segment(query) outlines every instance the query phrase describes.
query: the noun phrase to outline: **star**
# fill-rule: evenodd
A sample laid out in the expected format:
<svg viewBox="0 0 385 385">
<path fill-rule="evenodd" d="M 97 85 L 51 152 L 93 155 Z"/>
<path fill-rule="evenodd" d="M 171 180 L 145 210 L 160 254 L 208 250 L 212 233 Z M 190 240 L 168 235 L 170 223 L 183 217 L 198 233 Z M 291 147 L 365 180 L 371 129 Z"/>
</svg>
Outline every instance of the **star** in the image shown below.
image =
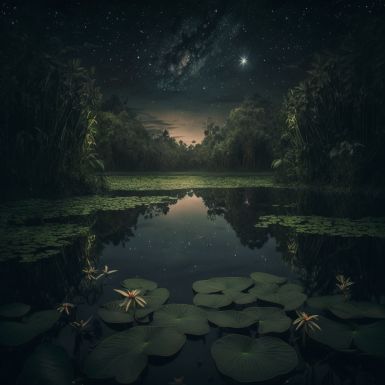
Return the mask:
<svg viewBox="0 0 385 385">
<path fill-rule="evenodd" d="M 248 61 L 247 57 L 243 56 L 241 56 L 239 62 L 242 67 L 244 67 L 248 62 Z"/>
</svg>

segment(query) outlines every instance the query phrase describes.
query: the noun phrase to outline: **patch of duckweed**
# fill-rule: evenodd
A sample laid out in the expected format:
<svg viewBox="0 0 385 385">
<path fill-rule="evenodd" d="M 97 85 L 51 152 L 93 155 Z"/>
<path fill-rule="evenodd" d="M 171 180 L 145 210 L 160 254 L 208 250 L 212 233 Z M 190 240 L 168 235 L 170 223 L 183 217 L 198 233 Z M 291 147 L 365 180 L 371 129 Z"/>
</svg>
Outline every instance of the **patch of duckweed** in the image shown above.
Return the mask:
<svg viewBox="0 0 385 385">
<path fill-rule="evenodd" d="M 158 174 L 150 175 L 150 174 L 118 176 L 109 176 L 108 181 L 110 189 L 114 191 L 134 191 L 179 190 L 198 188 L 251 188 L 266 187 L 264 188 L 281 187 L 274 180 L 272 175 L 260 174 L 245 174 L 241 175 L 213 173 L 191 175 L 181 174 L 166 173 L 164 174 Z"/>
<path fill-rule="evenodd" d="M 339 218 L 316 216 L 269 215 L 259 217 L 259 220 L 255 227 L 260 228 L 266 228 L 276 225 L 293 229 L 296 232 L 300 234 L 309 234 L 333 236 L 348 237 L 368 237 L 385 238 L 385 218 L 374 218 L 368 217 L 359 219 Z"/>
<path fill-rule="evenodd" d="M 18 259 L 22 262 L 33 262 L 56 255 L 67 246 L 71 245 L 76 238 L 88 236 L 90 228 L 88 226 L 77 224 L 46 224 L 35 226 L 8 226 L 0 230 L 2 233 L 0 248 L 0 261 L 4 261 L 12 259 Z"/>
</svg>

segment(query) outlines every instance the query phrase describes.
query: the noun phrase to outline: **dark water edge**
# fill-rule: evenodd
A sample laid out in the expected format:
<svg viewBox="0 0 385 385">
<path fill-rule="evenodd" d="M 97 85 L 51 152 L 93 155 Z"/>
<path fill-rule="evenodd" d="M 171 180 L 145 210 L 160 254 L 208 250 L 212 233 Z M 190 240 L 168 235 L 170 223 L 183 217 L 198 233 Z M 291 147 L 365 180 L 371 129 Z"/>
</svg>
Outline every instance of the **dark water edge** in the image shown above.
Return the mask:
<svg viewBox="0 0 385 385">
<path fill-rule="evenodd" d="M 34 309 L 54 308 L 63 301 L 78 303 L 76 318 L 84 320 L 93 315 L 93 334 L 79 341 L 70 326 L 64 324 L 43 338 L 62 345 L 77 363 L 77 374 L 81 377 L 81 363 L 85 355 L 98 340 L 114 331 L 95 316 L 99 305 L 117 298 L 112 288 L 118 288 L 122 280 L 128 277 L 139 276 L 153 280 L 171 291 L 169 303 L 191 303 L 193 295 L 191 286 L 194 281 L 215 276 L 247 276 L 254 271 L 262 271 L 287 277 L 303 284 L 308 295 L 329 294 L 335 290 L 335 276 L 341 273 L 355 281 L 351 294 L 355 299 L 370 300 L 383 303 L 385 295 L 384 270 L 385 238 L 369 236 L 351 236 L 336 231 L 336 235 L 298 233 L 289 227 L 276 225 L 265 228 L 254 227 L 260 217 L 268 215 L 285 215 L 318 216 L 356 219 L 365 218 L 382 219 L 385 214 L 380 198 L 367 200 L 359 195 L 311 192 L 262 187 L 264 188 L 198 189 L 191 191 L 161 191 L 161 195 L 173 197 L 172 201 L 116 211 L 98 211 L 88 216 L 86 222 L 91 231 L 63 248 L 61 254 L 29 263 L 20 263 L 13 258 L 1 263 L 1 281 L 2 303 L 21 301 L 32 305 Z M 311 341 L 301 353 L 304 360 L 296 371 L 268 383 L 313 384 L 382 384 L 382 361 L 361 355 L 348 355 L 333 351 Z M 164 359 L 152 359 L 137 384 L 167 384 L 184 375 L 185 383 L 230 384 L 236 383 L 218 372 L 210 355 L 210 346 L 219 337 L 229 331 L 213 327 L 206 337 L 189 337 L 185 346 L 175 357 Z M 2 375 L 7 383 L 14 383 L 25 359 L 37 344 L 29 343 L 21 349 L 2 349 Z M 110 268 L 120 270 L 102 284 L 90 285 L 85 282 L 83 271 L 87 259 L 101 268 L 107 264 Z M 85 220 L 75 215 L 65 218 L 64 222 Z M 251 328 L 237 332 L 255 335 L 255 330 Z M 154 195 L 154 191 L 139 193 L 144 196 Z M 115 196 L 131 195 L 122 193 L 116 192 Z M 99 382 L 114 384 L 113 380 Z M 52 221 L 63 221 L 55 217 Z"/>
</svg>

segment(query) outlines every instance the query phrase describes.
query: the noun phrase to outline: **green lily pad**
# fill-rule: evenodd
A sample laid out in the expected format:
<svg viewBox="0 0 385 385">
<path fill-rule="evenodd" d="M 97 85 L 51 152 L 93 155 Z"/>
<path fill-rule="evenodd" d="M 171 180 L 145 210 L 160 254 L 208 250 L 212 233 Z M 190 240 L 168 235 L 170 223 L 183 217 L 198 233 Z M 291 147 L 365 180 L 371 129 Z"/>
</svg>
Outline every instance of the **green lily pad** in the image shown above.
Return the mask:
<svg viewBox="0 0 385 385">
<path fill-rule="evenodd" d="M 211 279 L 197 281 L 193 283 L 193 290 L 198 293 L 207 294 L 220 292 L 226 290 L 232 290 L 240 292 L 244 290 L 253 285 L 253 281 L 247 277 L 218 277 L 214 278 L 209 278 Z"/>
<path fill-rule="evenodd" d="M 120 300 L 116 300 L 107 303 L 98 309 L 98 313 L 104 322 L 109 323 L 115 324 L 126 323 L 130 323 L 134 321 L 133 313 L 127 312 L 119 305 L 123 302 Z"/>
<path fill-rule="evenodd" d="M 237 381 L 242 382 L 252 382 L 265 381 L 290 372 L 297 366 L 298 362 L 297 354 L 293 348 L 285 342 L 275 337 L 261 337 L 256 339 L 246 336 L 235 334 L 230 334 L 216 341 L 213 345 L 211 351 L 213 357 L 219 371 Z"/>
<path fill-rule="evenodd" d="M 193 301 L 194 305 L 201 306 L 211 308 L 218 308 L 225 307 L 231 304 L 232 300 L 230 296 L 223 294 L 205 294 L 199 293 L 194 296 Z"/>
<path fill-rule="evenodd" d="M 298 308 L 305 302 L 307 298 L 306 294 L 299 291 L 293 290 L 286 290 L 286 285 L 282 285 L 276 292 L 268 294 L 261 294 L 258 298 L 264 301 L 278 304 L 283 306 L 285 311 L 289 311 L 294 310 Z"/>
<path fill-rule="evenodd" d="M 141 308 L 137 307 L 135 310 L 135 318 L 143 318 L 155 311 L 159 309 L 168 299 L 171 293 L 165 288 L 157 288 L 153 290 L 146 293 L 143 297 L 147 303 L 145 307 Z"/>
<path fill-rule="evenodd" d="M 357 302 L 359 301 L 341 301 L 330 305 L 329 309 L 333 314 L 340 318 L 345 319 L 368 318 L 385 318 L 385 306 L 365 301 Z"/>
<path fill-rule="evenodd" d="M 243 311 L 229 310 L 224 310 L 220 311 L 208 311 L 207 314 L 208 320 L 212 323 L 220 327 L 229 328 L 245 328 L 250 326 L 257 322 L 257 319 L 254 314 Z"/>
<path fill-rule="evenodd" d="M 228 289 L 223 291 L 223 295 L 224 294 L 230 297 L 232 301 L 236 304 L 241 305 L 249 304 L 254 302 L 257 300 L 257 296 L 249 292 L 247 293 L 237 291 L 230 289 Z"/>
<path fill-rule="evenodd" d="M 262 283 L 256 282 L 254 286 L 250 289 L 247 291 L 251 294 L 257 297 L 257 299 L 265 295 L 275 293 L 279 288 L 280 287 L 276 284 L 272 283 Z"/>
<path fill-rule="evenodd" d="M 0 308 L 0 316 L 8 318 L 17 318 L 21 317 L 25 315 L 30 311 L 31 308 L 32 307 L 23 303 L 11 303 L 9 304 L 1 305 Z"/>
<path fill-rule="evenodd" d="M 349 349 L 352 343 L 353 337 L 353 331 L 350 326 L 337 322 L 331 320 L 322 316 L 319 316 L 317 322 L 321 330 L 317 330 L 317 329 L 309 331 L 309 336 L 313 339 L 334 349 L 339 350 L 344 350 Z"/>
<path fill-rule="evenodd" d="M 357 330 L 353 332 L 355 345 L 361 350 L 371 355 L 380 357 L 385 358 L 385 321 L 379 321 L 372 324 L 359 326 Z"/>
<path fill-rule="evenodd" d="M 18 383 L 28 385 L 71 385 L 74 378 L 74 369 L 67 354 L 63 348 L 49 344 L 42 344 L 36 348 L 32 355 L 27 358 Z"/>
<path fill-rule="evenodd" d="M 158 287 L 157 283 L 146 279 L 138 278 L 130 278 L 126 279 L 121 283 L 124 288 L 129 290 L 133 290 L 137 289 L 142 291 L 142 294 L 147 291 L 151 291 L 157 288 Z"/>
<path fill-rule="evenodd" d="M 324 296 L 318 296 L 312 297 L 307 299 L 307 304 L 312 307 L 318 309 L 326 310 L 327 309 L 331 306 L 338 303 L 345 301 L 345 299 L 343 295 L 328 295 Z"/>
<path fill-rule="evenodd" d="M 174 328 L 181 333 L 195 335 L 203 335 L 209 333 L 210 329 L 207 321 L 207 317 L 205 311 L 193 305 L 187 304 L 169 304 L 163 306 L 154 313 L 154 326 L 169 327 Z"/>
<path fill-rule="evenodd" d="M 147 362 L 147 356 L 152 355 L 165 357 L 174 355 L 181 349 L 185 342 L 186 337 L 174 329 L 151 326 L 137 326 L 123 332 L 117 333 L 107 338 L 100 342 L 87 358 L 85 364 L 85 372 L 89 378 L 100 379 L 115 378 L 117 382 L 127 384 L 135 381 L 146 366 Z"/>
<path fill-rule="evenodd" d="M 269 284 L 282 284 L 286 282 L 287 280 L 286 278 L 271 274 L 262 272 L 254 272 L 250 274 L 251 277 L 255 282 Z"/>
<path fill-rule="evenodd" d="M 60 313 L 55 310 L 47 310 L 43 311 L 37 312 L 24 318 L 19 322 L 13 321 L 0 321 L 0 345 L 11 346 L 17 346 L 28 342 L 40 334 L 44 333 L 52 327 L 60 317 Z"/>
<path fill-rule="evenodd" d="M 243 310 L 247 313 L 253 314 L 258 321 L 258 331 L 260 334 L 264 334 L 272 332 L 280 333 L 286 331 L 290 328 L 292 321 L 286 314 L 282 309 L 273 307 L 250 307 Z"/>
</svg>

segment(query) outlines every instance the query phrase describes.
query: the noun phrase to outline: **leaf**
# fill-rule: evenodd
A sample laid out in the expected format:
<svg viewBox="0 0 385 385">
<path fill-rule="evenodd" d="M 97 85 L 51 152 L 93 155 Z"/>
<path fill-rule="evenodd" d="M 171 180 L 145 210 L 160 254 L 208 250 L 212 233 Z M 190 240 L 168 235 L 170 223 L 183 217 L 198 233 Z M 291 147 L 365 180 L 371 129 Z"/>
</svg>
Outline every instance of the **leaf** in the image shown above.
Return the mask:
<svg viewBox="0 0 385 385">
<path fill-rule="evenodd" d="M 207 317 L 205 311 L 193 305 L 185 304 L 169 304 L 163 306 L 154 313 L 154 326 L 169 327 L 175 329 L 181 333 L 195 335 L 203 335 L 209 333 L 210 329 L 207 321 Z"/>
<path fill-rule="evenodd" d="M 158 284 L 154 282 L 146 279 L 138 278 L 130 278 L 126 279 L 121 283 L 123 287 L 129 290 L 133 290 L 138 289 L 136 290 L 141 290 L 141 294 L 143 294 L 147 291 L 151 291 L 157 288 Z"/>
<path fill-rule="evenodd" d="M 285 286 L 287 285 L 282 285 L 275 293 L 262 295 L 259 296 L 259 299 L 265 301 L 282 305 L 286 311 L 294 310 L 298 308 L 305 302 L 307 298 L 306 294 L 294 290 L 290 291 L 286 291 Z"/>
<path fill-rule="evenodd" d="M 309 331 L 309 336 L 313 339 L 334 349 L 338 350 L 342 350 L 349 349 L 352 343 L 353 337 L 353 331 L 348 325 L 336 322 L 322 316 L 319 316 L 317 322 L 321 330 L 317 330 L 317 329 Z"/>
<path fill-rule="evenodd" d="M 207 294 L 220 292 L 226 290 L 232 290 L 240 292 L 244 290 L 253 285 L 253 281 L 247 277 L 218 277 L 214 278 L 209 278 L 211 279 L 197 281 L 193 283 L 193 290 L 198 293 Z"/>
<path fill-rule="evenodd" d="M 225 307 L 231 304 L 232 303 L 232 299 L 227 295 L 223 294 L 203 294 L 199 293 L 194 296 L 193 301 L 194 305 L 212 308 L 218 308 Z"/>
<path fill-rule="evenodd" d="M 265 381 L 290 372 L 297 366 L 298 362 L 297 354 L 293 348 L 285 342 L 275 337 L 261 337 L 256 339 L 246 336 L 234 334 L 230 334 L 216 341 L 211 348 L 212 355 L 219 371 L 237 381 L 242 382 L 252 382 Z"/>
<path fill-rule="evenodd" d="M 250 326 L 257 322 L 257 318 L 252 313 L 248 313 L 244 311 L 228 310 L 223 310 L 221 311 L 208 311 L 207 314 L 208 320 L 212 323 L 220 327 L 229 328 L 245 328 Z"/>
<path fill-rule="evenodd" d="M 60 317 L 60 313 L 55 310 L 47 310 L 43 311 L 37 312 L 24 318 L 21 322 L 11 321 L 0 321 L 0 345 L 11 346 L 17 346 L 28 342 L 40 334 L 44 333 L 52 327 Z"/>
<path fill-rule="evenodd" d="M 99 316 L 101 317 L 104 322 L 109 323 L 114 323 L 118 324 L 123 323 L 130 323 L 134 321 L 132 313 L 127 312 L 120 306 L 119 306 L 122 302 L 122 300 L 116 300 L 107 303 L 100 307 L 98 311 Z"/>
<path fill-rule="evenodd" d="M 385 321 L 379 321 L 372 324 L 359 326 L 356 331 L 353 331 L 354 341 L 355 345 L 361 350 L 371 355 L 379 357 L 385 358 Z"/>
<path fill-rule="evenodd" d="M 354 301 L 342 301 L 330 305 L 329 310 L 335 315 L 340 318 L 344 319 L 367 318 L 385 318 L 385 306 L 370 302 L 366 301 L 360 301 L 362 302 Z"/>
<path fill-rule="evenodd" d="M 257 298 L 254 294 L 250 293 L 251 292 L 247 293 L 237 291 L 230 289 L 228 289 L 223 291 L 223 295 L 224 294 L 230 297 L 232 301 L 236 304 L 242 305 L 249 304 L 254 302 L 258 299 Z"/>
<path fill-rule="evenodd" d="M 258 283 L 273 284 L 282 284 L 286 282 L 288 280 L 284 277 L 282 277 L 267 273 L 261 272 L 254 272 L 250 274 L 250 275 L 253 280 Z"/>
<path fill-rule="evenodd" d="M 264 334 L 272 332 L 276 332 L 279 333 L 287 331 L 290 328 L 292 321 L 285 313 L 282 309 L 273 307 L 251 307 L 244 309 L 244 313 L 245 312 L 253 314 L 258 321 L 258 331 L 260 334 Z"/>
<path fill-rule="evenodd" d="M 159 309 L 168 299 L 170 295 L 169 291 L 165 288 L 157 288 L 151 291 L 150 291 L 145 295 L 143 297 L 147 303 L 143 308 L 136 307 L 135 312 L 135 318 L 142 318 Z"/>
<path fill-rule="evenodd" d="M 345 299 L 343 295 L 328 295 L 324 296 L 318 296 L 312 297 L 307 299 L 307 304 L 312 307 L 315 308 L 325 310 L 329 308 L 329 307 L 333 305 L 344 301 Z"/>
<path fill-rule="evenodd" d="M 279 288 L 280 287 L 276 284 L 270 283 L 262 283 L 256 282 L 255 286 L 248 290 L 249 293 L 259 298 L 267 294 L 271 294 L 276 292 Z"/>
<path fill-rule="evenodd" d="M 36 348 L 32 355 L 27 358 L 19 380 L 21 384 L 30 385 L 71 385 L 74 378 L 74 370 L 69 358 L 65 350 L 57 346 L 49 344 L 42 344 Z"/>
<path fill-rule="evenodd" d="M 0 316 L 8 318 L 19 318 L 23 316 L 29 312 L 31 308 L 31 306 L 23 303 L 11 303 L 9 304 L 1 305 L 0 308 Z"/>
<path fill-rule="evenodd" d="M 185 342 L 186 338 L 184 335 L 173 329 L 151 326 L 136 326 L 126 331 L 114 334 L 100 342 L 87 358 L 85 364 L 85 373 L 91 378 L 97 379 L 114 378 L 121 383 L 131 383 L 135 381 L 146 366 L 147 362 L 147 355 L 153 355 L 167 357 L 175 354 L 181 349 Z"/>
</svg>

